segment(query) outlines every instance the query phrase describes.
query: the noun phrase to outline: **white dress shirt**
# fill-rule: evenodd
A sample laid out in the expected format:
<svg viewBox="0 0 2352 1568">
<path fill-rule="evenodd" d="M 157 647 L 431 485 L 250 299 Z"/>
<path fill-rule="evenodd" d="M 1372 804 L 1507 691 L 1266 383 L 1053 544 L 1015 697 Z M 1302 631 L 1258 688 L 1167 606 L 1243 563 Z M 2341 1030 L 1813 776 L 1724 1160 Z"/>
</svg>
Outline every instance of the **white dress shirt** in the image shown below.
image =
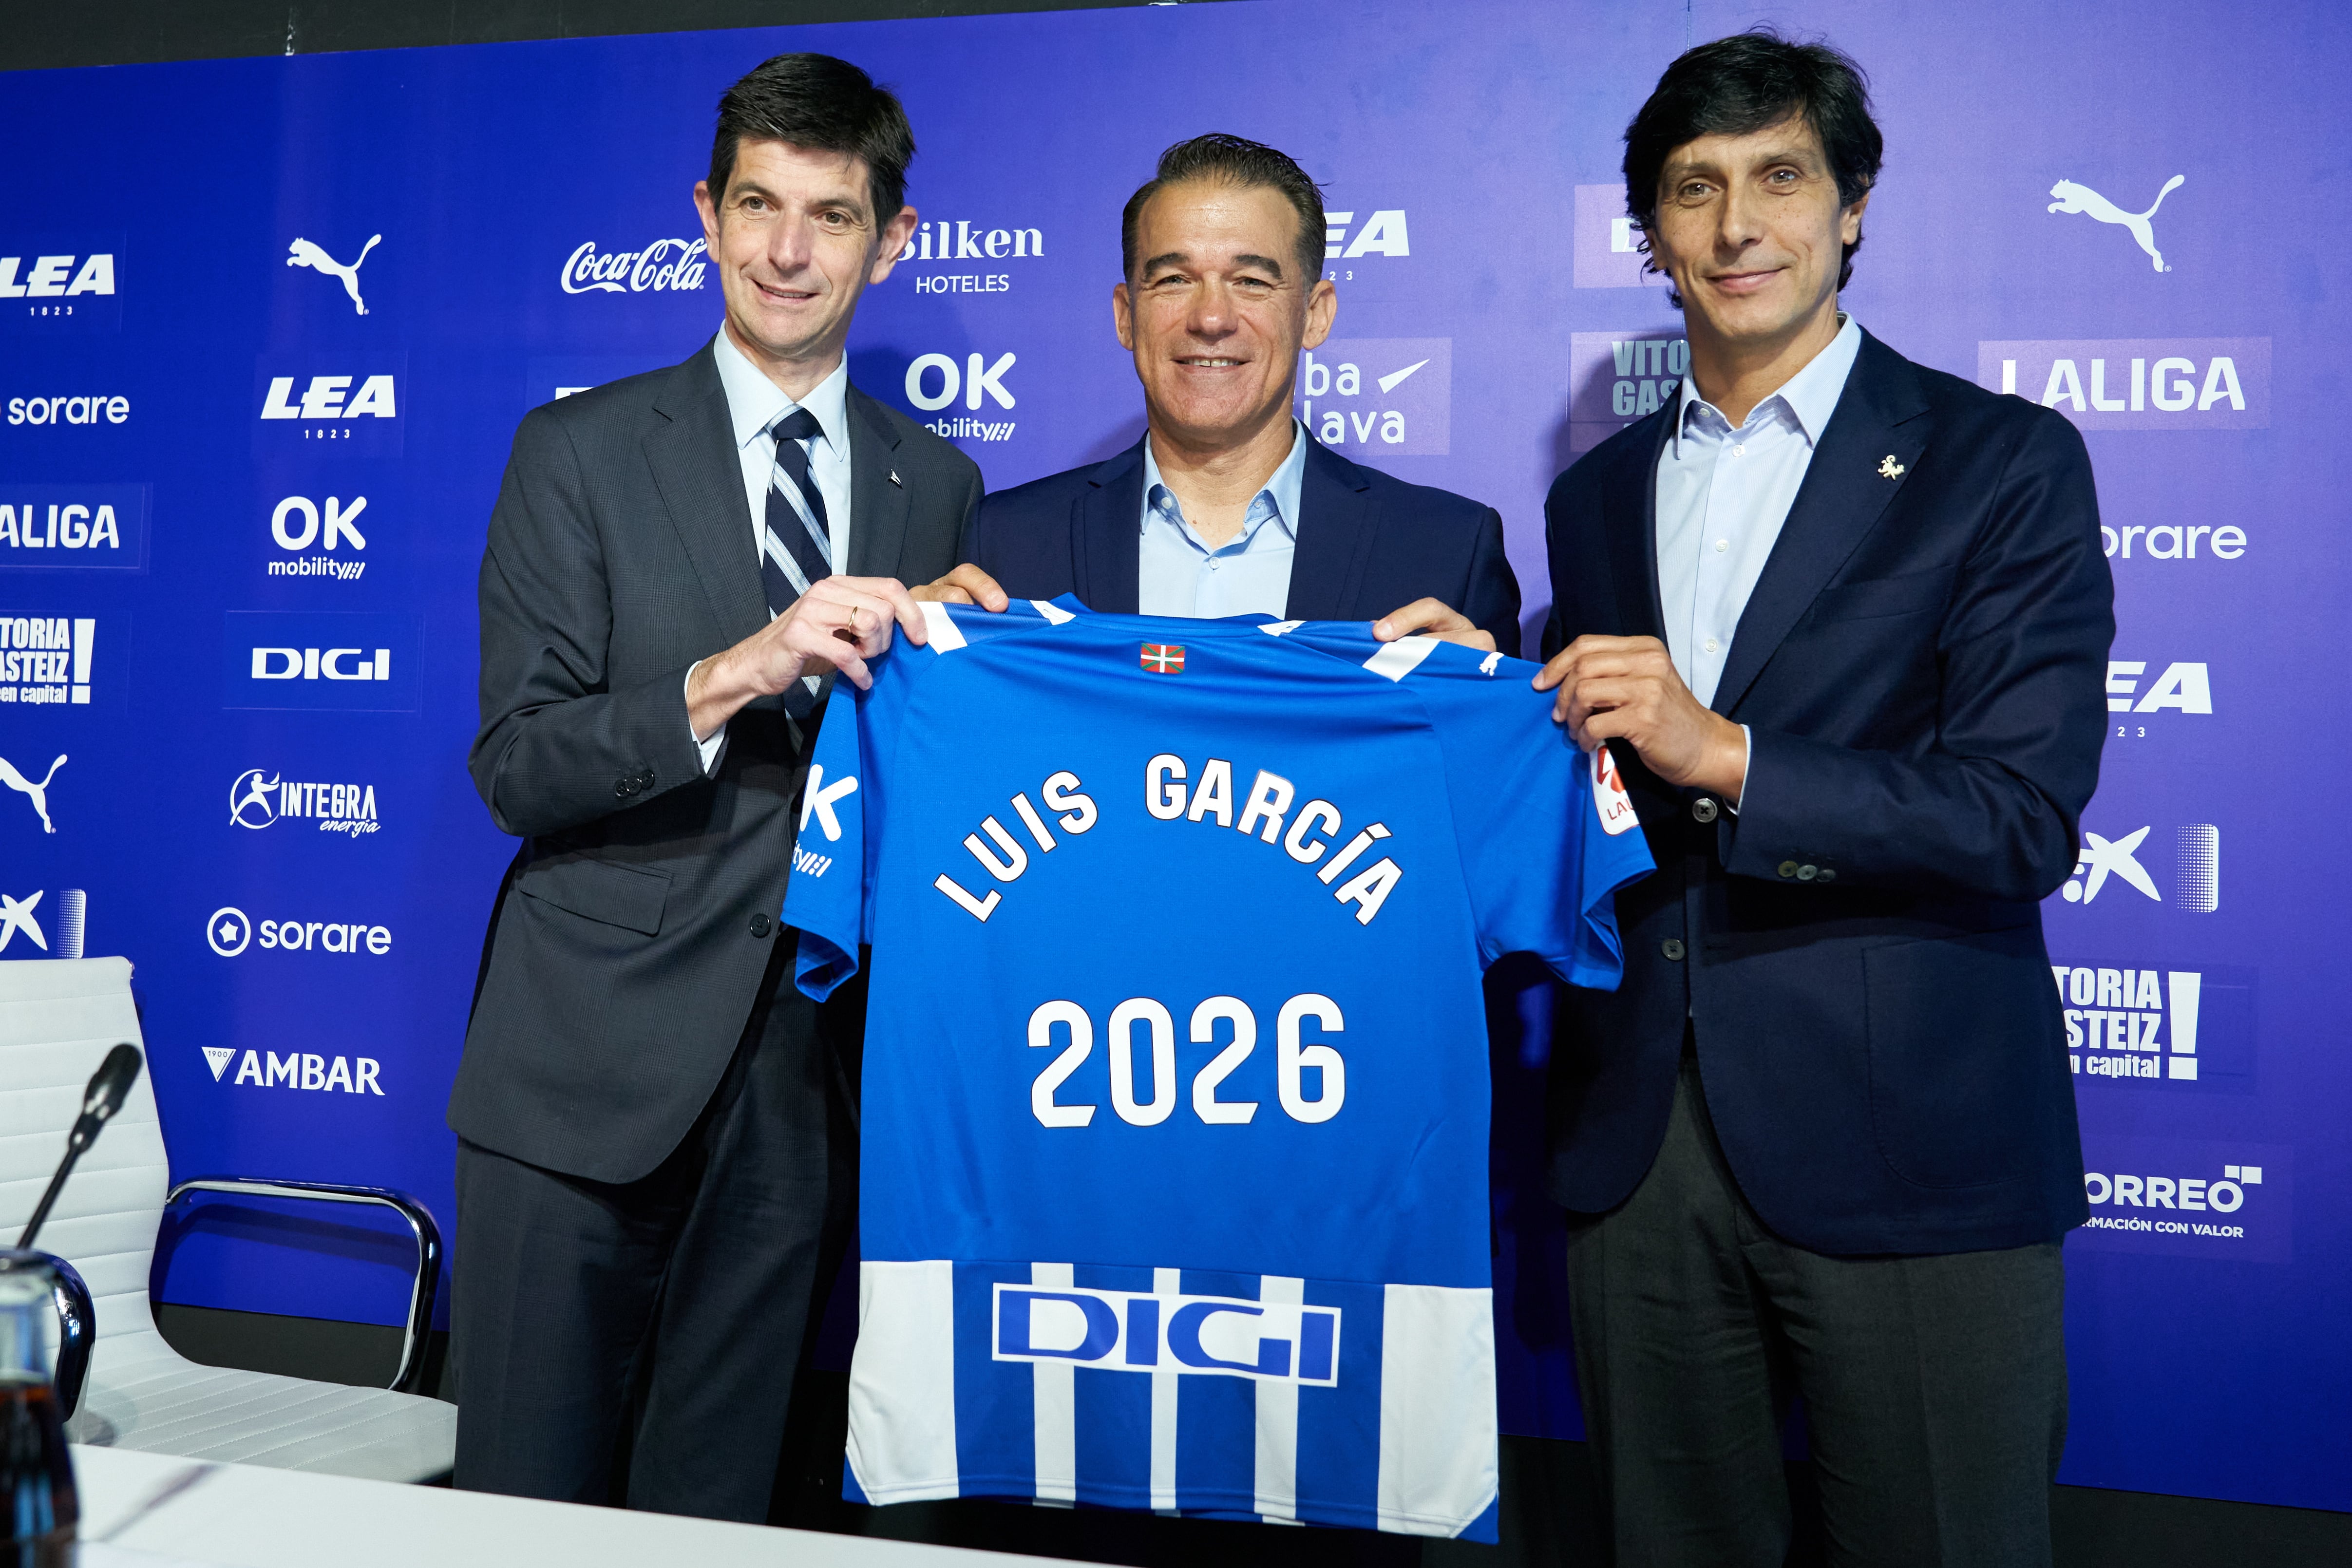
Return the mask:
<svg viewBox="0 0 2352 1568">
<path fill-rule="evenodd" d="M 1712 705 L 1742 612 L 1767 563 L 1808 470 L 1812 453 L 1842 395 L 1859 350 L 1861 330 L 1853 319 L 1843 316 L 1833 341 L 1772 394 L 1759 402 L 1738 429 L 1685 378 L 1680 388 L 1677 426 L 1659 454 L 1655 494 L 1658 581 L 1667 644 L 1675 668 L 1701 705 Z"/>
<path fill-rule="evenodd" d="M 1308 437 L 1294 420 L 1294 443 L 1287 455 L 1253 499 L 1241 531 L 1221 547 L 1211 548 L 1183 515 L 1178 498 L 1162 480 L 1147 435 L 1144 445 L 1143 498 L 1139 521 L 1139 612 L 1143 614 L 1212 619 L 1251 612 L 1282 617 L 1286 608 Z"/>
<path fill-rule="evenodd" d="M 741 352 L 723 327 L 714 340 L 714 357 L 729 407 L 731 438 L 739 455 L 750 517 L 748 572 L 758 578 L 776 443 L 770 432 L 775 422 L 797 407 L 805 407 L 817 422 L 821 433 L 808 442 L 809 470 L 824 504 L 834 561 L 840 571 L 847 569 L 852 525 L 852 458 L 845 400 L 848 382 L 845 359 L 799 403 L 788 396 Z M 724 724 L 709 737 L 697 741 L 706 774 L 715 768 L 727 733 Z"/>
</svg>

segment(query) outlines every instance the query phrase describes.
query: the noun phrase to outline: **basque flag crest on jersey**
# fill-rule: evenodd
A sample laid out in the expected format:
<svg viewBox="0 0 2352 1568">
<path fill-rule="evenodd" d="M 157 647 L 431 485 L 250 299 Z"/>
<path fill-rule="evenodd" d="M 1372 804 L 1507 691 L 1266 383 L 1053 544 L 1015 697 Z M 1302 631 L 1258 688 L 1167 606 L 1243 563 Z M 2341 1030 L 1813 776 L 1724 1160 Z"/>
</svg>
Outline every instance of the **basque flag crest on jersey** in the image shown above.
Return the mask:
<svg viewBox="0 0 2352 1568">
<path fill-rule="evenodd" d="M 1418 637 L 1381 645 L 1363 625 L 1093 615 L 1068 599 L 987 612 L 928 603 L 929 645 L 899 644 L 877 663 L 872 690 L 830 705 L 808 776 L 784 919 L 799 929 L 798 983 L 822 998 L 873 954 L 862 1093 L 860 1334 L 852 1370 L 847 1494 L 875 1503 L 975 1495 L 1495 1540 L 1497 1458 L 1486 1172 L 1489 1097 L 1481 971 L 1506 952 L 1532 951 L 1571 983 L 1613 988 L 1622 974 L 1612 891 L 1652 868 L 1625 795 L 1554 726 L 1528 664 Z"/>
</svg>

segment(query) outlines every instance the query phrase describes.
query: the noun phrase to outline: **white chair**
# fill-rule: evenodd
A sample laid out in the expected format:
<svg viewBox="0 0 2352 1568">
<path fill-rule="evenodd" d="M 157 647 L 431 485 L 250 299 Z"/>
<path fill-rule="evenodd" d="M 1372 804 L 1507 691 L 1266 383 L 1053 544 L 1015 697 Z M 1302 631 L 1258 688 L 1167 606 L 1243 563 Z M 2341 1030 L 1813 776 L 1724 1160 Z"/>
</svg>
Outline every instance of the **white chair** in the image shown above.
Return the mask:
<svg viewBox="0 0 2352 1568">
<path fill-rule="evenodd" d="M 184 1457 L 385 1480 L 419 1482 L 448 1472 L 454 1454 L 457 1411 L 450 1404 L 390 1389 L 362 1388 L 192 1364 L 172 1349 L 156 1331 L 147 1293 L 153 1249 L 166 1206 L 186 1190 L 268 1191 L 282 1196 L 402 1206 L 399 1195 L 374 1190 L 200 1177 L 166 1195 L 167 1159 L 150 1079 L 143 1070 L 121 1110 L 75 1168 L 36 1245 L 70 1263 L 87 1283 L 97 1319 L 87 1374 L 68 1432 L 72 1441 Z M 14 1241 L 61 1156 L 89 1077 L 117 1041 L 145 1047 L 123 957 L 0 962 L 0 1245 Z M 421 1358 L 440 1257 L 430 1218 L 418 1212 L 420 1266 L 398 1387 L 411 1378 Z M 60 1396 L 70 1398 L 68 1364 L 60 1364 Z"/>
</svg>

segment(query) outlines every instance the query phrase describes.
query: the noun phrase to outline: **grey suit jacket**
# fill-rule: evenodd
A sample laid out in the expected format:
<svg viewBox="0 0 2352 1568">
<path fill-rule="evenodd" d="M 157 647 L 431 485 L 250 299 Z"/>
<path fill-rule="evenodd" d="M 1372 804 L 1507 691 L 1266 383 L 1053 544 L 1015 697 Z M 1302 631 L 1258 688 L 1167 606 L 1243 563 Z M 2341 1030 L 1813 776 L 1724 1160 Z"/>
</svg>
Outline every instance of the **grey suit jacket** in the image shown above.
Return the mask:
<svg viewBox="0 0 2352 1568">
<path fill-rule="evenodd" d="M 626 1182 L 648 1173 L 677 1145 L 715 1088 L 743 1029 L 769 960 L 789 871 L 793 815 L 811 734 L 767 698 L 736 715 L 716 774 L 704 776 L 681 695 L 690 665 L 753 634 L 768 619 L 724 392 L 709 345 L 682 365 L 615 382 L 531 411 L 519 426 L 479 570 L 481 727 L 468 757 L 472 776 L 499 828 L 524 839 L 495 911 L 447 1123 L 467 1141 L 530 1163 L 600 1181 Z M 946 573 L 983 488 L 976 465 L 948 443 L 852 388 L 847 395 L 853 465 L 851 573 L 923 582 Z"/>
</svg>

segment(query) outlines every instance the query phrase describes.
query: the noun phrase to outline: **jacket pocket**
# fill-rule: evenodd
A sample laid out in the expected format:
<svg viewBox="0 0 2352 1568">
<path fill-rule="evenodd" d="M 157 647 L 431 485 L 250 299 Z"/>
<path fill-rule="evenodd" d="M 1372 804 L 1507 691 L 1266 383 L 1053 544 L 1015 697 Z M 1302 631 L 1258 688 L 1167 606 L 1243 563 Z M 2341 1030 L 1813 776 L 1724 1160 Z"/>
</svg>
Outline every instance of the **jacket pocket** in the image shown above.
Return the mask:
<svg viewBox="0 0 2352 1568">
<path fill-rule="evenodd" d="M 583 857 L 540 862 L 528 868 L 515 885 L 524 894 L 584 918 L 651 936 L 660 933 L 670 880 L 667 873 Z"/>
<path fill-rule="evenodd" d="M 1910 941 L 1868 950 L 1864 956 L 1865 1015 L 1874 1128 L 1885 1163 L 1906 1182 L 1931 1188 L 1982 1186 L 2027 1178 L 2034 1173 L 2033 1152 L 2048 1133 L 2053 1059 L 2063 1054 L 2063 1029 L 2038 926 L 2032 925 L 1963 937 Z"/>
<path fill-rule="evenodd" d="M 1845 583 L 1823 591 L 1817 596 L 1807 619 L 1809 624 L 1893 617 L 1940 610 L 1949 597 L 1955 576 L 1952 569 L 1941 568 L 1931 570 Z"/>
</svg>

